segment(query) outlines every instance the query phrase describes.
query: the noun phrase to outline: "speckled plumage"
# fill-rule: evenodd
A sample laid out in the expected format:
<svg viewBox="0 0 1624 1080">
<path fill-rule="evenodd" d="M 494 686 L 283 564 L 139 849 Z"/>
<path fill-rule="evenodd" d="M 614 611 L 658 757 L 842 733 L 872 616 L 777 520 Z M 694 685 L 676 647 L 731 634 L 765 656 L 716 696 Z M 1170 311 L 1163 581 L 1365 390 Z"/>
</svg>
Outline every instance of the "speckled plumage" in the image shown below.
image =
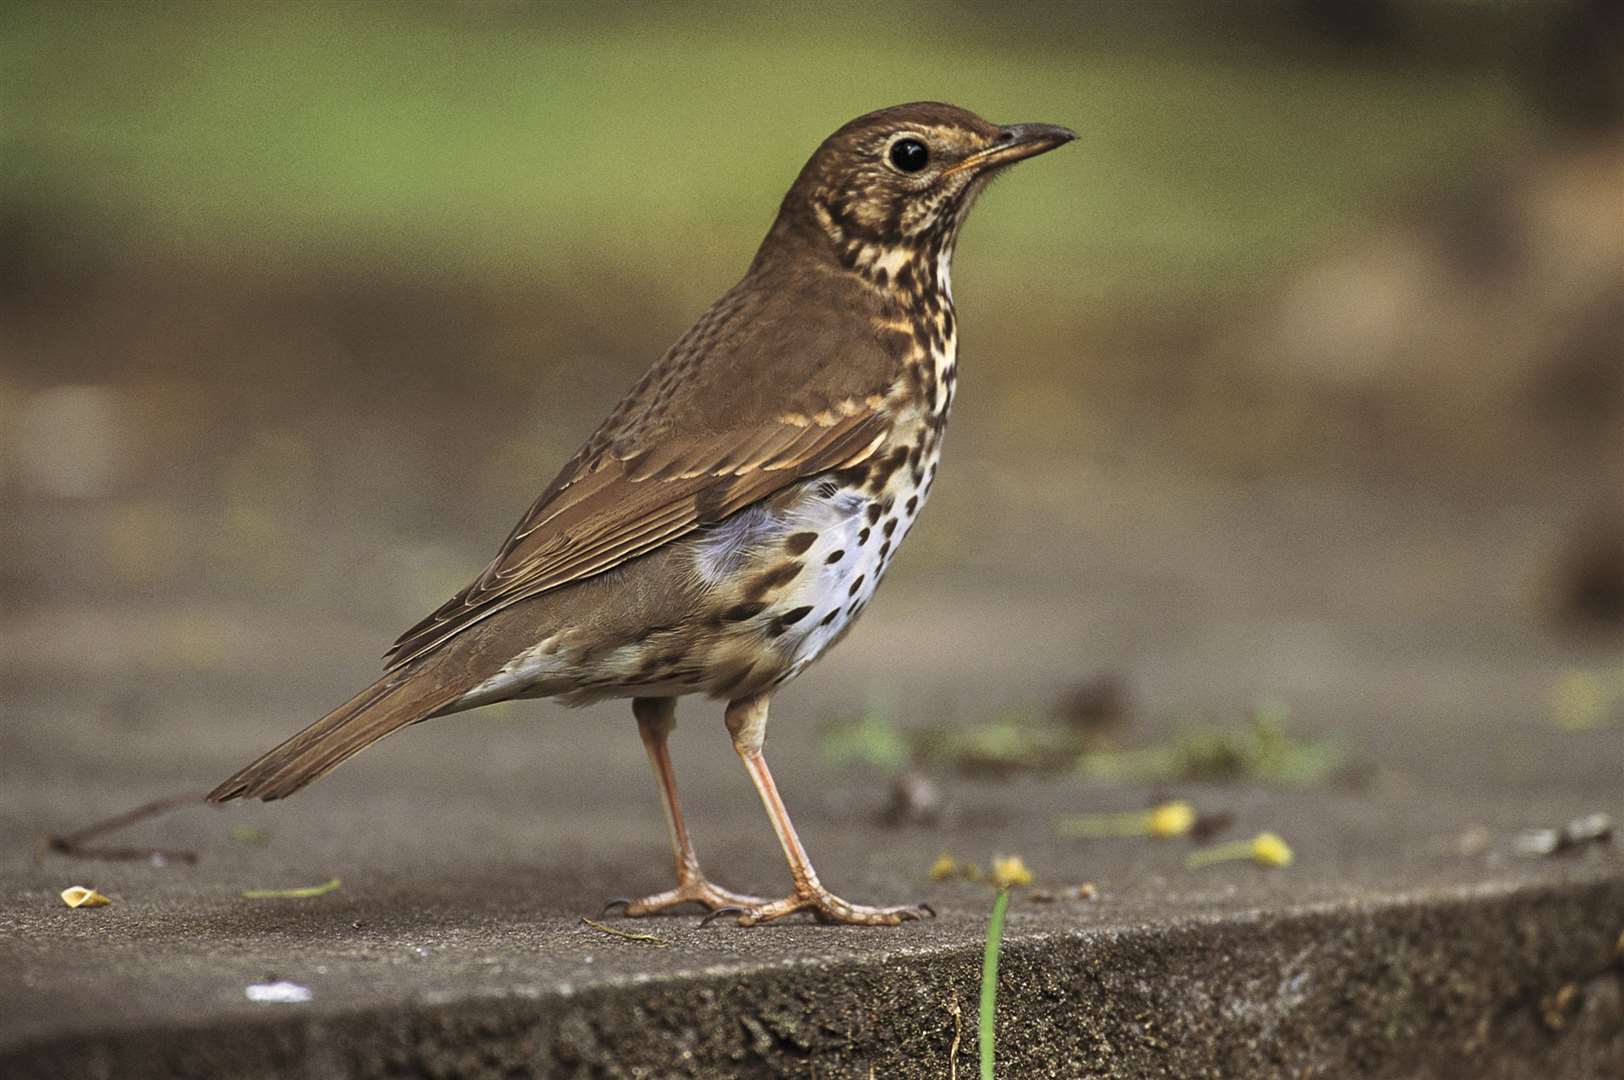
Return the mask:
<svg viewBox="0 0 1624 1080">
<path fill-rule="evenodd" d="M 956 330 L 949 271 L 957 233 L 979 191 L 998 168 L 1066 142 L 1071 133 L 1039 124 L 1000 128 L 952 106 L 921 102 L 861 116 L 826 139 L 800 173 L 743 280 L 719 299 L 631 390 L 537 499 L 480 577 L 396 641 L 379 682 L 220 785 L 210 798 L 284 797 L 404 724 L 514 697 L 556 697 L 569 703 L 631 696 L 671 813 L 680 873 L 691 858 L 664 755 L 671 708 L 656 702 L 695 692 L 728 700 L 730 730 L 766 801 L 796 876 L 798 895 L 825 917 L 895 923 L 901 910 L 859 909 L 822 893 L 794 837 L 759 754 L 768 694 L 821 656 L 859 617 L 931 491 L 956 382 Z M 768 905 L 746 913 L 751 920 L 787 913 Z M 899 143 L 923 163 L 898 164 Z M 716 891 L 679 897 L 714 904 Z"/>
<path fill-rule="evenodd" d="M 866 395 L 862 414 L 850 406 L 780 414 L 814 428 L 860 416 L 885 418 L 882 434 L 856 463 L 790 484 L 768 497 L 672 543 L 677 570 L 662 569 L 671 588 L 683 594 L 684 617 L 614 639 L 595 629 L 563 628 L 539 641 L 445 711 L 515 696 L 556 697 L 573 704 L 610 696 L 670 696 L 697 692 L 729 699 L 779 686 L 816 660 L 861 614 L 928 496 L 953 395 L 956 348 L 951 299 L 946 282 L 929 272 L 908 289 L 894 281 L 871 287 L 869 319 L 879 337 L 906 323 L 908 339 L 869 359 L 885 391 Z"/>
</svg>

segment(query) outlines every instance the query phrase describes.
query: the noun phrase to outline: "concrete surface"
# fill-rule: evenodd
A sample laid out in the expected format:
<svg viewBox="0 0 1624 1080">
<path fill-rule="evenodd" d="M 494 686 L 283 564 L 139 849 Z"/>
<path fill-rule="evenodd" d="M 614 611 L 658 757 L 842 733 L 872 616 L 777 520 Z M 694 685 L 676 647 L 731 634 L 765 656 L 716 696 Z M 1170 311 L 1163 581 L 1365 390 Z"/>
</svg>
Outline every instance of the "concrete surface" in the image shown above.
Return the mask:
<svg viewBox="0 0 1624 1080">
<path fill-rule="evenodd" d="M 286 804 L 189 809 L 120 834 L 119 841 L 195 848 L 197 865 L 84 861 L 36 852 L 36 839 L 176 790 L 201 789 L 290 723 L 274 693 L 236 696 L 237 715 L 211 717 L 217 687 L 175 694 L 178 711 L 153 727 L 52 727 L 56 695 L 19 693 L 8 703 L 0 900 L 0 967 L 8 989 L 0 1026 L 0 1076 L 926 1076 L 974 1075 L 976 996 L 989 891 L 972 883 L 931 883 L 927 868 L 943 850 L 984 863 L 996 852 L 1019 852 L 1046 886 L 1094 881 L 1099 899 L 1042 904 L 1016 894 L 1000 974 L 999 1076 L 1615 1077 L 1624 1073 L 1623 853 L 1614 845 L 1532 860 L 1511 853 L 1516 831 L 1599 810 L 1624 819 L 1623 731 L 1557 732 L 1538 706 L 1548 671 L 1572 657 L 1528 647 L 1497 666 L 1390 639 L 1345 657 L 1299 705 L 1346 744 L 1358 778 L 1297 792 L 1258 786 L 1099 787 L 1064 776 L 999 783 L 941 778 L 949 813 L 939 826 L 887 829 L 874 822 L 888 795 L 883 776 L 817 761 L 816 720 L 861 707 L 853 692 L 896 653 L 855 651 L 783 695 L 768 745 L 788 801 L 827 884 L 870 903 L 929 899 L 941 918 L 887 932 L 794 924 L 745 929 L 678 916 L 609 924 L 660 936 L 667 948 L 609 937 L 578 922 L 610 896 L 664 887 L 669 871 L 655 797 L 629 717 L 613 706 L 569 713 L 538 703 L 418 728 L 375 749 Z M 686 702 L 673 748 L 701 855 L 716 878 L 734 887 L 771 892 L 788 884 L 770 833 L 710 706 Z M 1056 812 L 1135 808 L 1170 793 L 1236 816 L 1225 838 L 1280 831 L 1299 856 L 1285 871 L 1240 864 L 1185 870 L 1188 841 L 1060 840 L 1048 826 Z M 915 677 L 965 686 L 960 715 L 974 715 L 977 663 L 944 648 L 910 658 Z M 343 889 L 311 900 L 244 900 L 241 889 L 315 884 L 337 875 Z M 244 987 L 279 978 L 308 987 L 308 1004 L 250 1003 Z M 97 885 L 115 901 L 99 910 L 66 910 L 56 894 L 71 883 Z M 1156 700 L 1230 690 L 1161 685 Z M 1392 719 L 1404 703 L 1429 712 L 1425 726 Z M 233 824 L 265 830 L 263 845 L 232 839 Z M 287 646 L 295 658 L 324 650 L 317 638 Z M 1349 694 L 1363 673 L 1380 700 Z M 879 618 L 876 641 L 900 626 Z M 1472 678 L 1441 678 L 1439 663 Z"/>
<path fill-rule="evenodd" d="M 1624 925 L 1624 859 L 1615 848 L 1528 861 L 1510 854 L 1516 831 L 1599 811 L 1624 821 L 1624 726 L 1565 732 L 1552 723 L 1550 693 L 1567 671 L 1618 671 L 1617 643 L 1552 635 L 1526 596 L 1545 526 L 1507 503 L 1456 505 L 1285 485 L 1234 495 L 1133 476 L 1091 492 L 1093 533 L 1064 517 L 1010 535 L 1004 573 L 937 575 L 928 557 L 904 565 L 849 641 L 775 700 L 767 753 L 823 880 L 847 897 L 866 902 L 932 901 L 941 918 L 889 932 L 798 926 L 696 928 L 694 916 L 622 923 L 670 941 L 668 949 L 604 936 L 578 922 L 610 897 L 666 887 L 670 872 L 655 791 L 625 706 L 569 712 L 541 702 L 498 707 L 403 732 L 286 803 L 184 811 L 113 839 L 197 850 L 196 866 L 77 861 L 37 853 L 37 840 L 177 791 L 201 791 L 368 679 L 400 613 L 333 595 L 128 593 L 112 599 L 72 545 L 102 519 L 65 505 L 38 519 L 18 551 L 44 588 L 0 619 L 0 1076 L 952 1076 L 953 1004 L 961 1010 L 958 1074 L 974 1076 L 976 992 L 988 891 L 927 880 L 941 851 L 985 863 L 997 852 L 1021 853 L 1045 885 L 1095 882 L 1098 901 L 1014 905 L 1000 975 L 999 1076 L 1598 1077 L 1624 1076 L 1624 1017 L 1615 947 Z M 1262 694 L 1289 702 L 1296 732 L 1344 746 L 1351 775 L 1308 790 L 1188 785 L 1105 787 L 1061 776 L 999 784 L 938 777 L 950 812 L 939 826 L 887 831 L 873 822 L 889 796 L 884 775 L 819 760 L 819 728 L 884 700 L 900 725 L 984 722 L 1006 707 L 1041 708 L 1100 670 L 1122 678 L 1137 703 L 1121 739 L 1142 744 L 1192 719 L 1231 722 Z M 711 704 L 683 703 L 672 751 L 701 857 L 724 885 L 766 893 L 788 887 L 776 845 Z M 1236 816 L 1227 838 L 1280 831 L 1298 854 L 1293 867 L 1184 869 L 1187 842 L 1060 840 L 1049 827 L 1054 813 L 1135 808 L 1169 795 Z M 310 885 L 337 876 L 344 888 L 315 900 L 248 901 L 242 889 Z M 253 1004 L 244 987 L 281 978 L 310 988 L 305 1004 Z M 70 912 L 56 897 L 69 884 L 98 885 L 113 906 Z M 233 840 L 233 824 L 265 830 L 263 846 Z M 387 574 L 367 594 L 397 599 Z"/>
</svg>

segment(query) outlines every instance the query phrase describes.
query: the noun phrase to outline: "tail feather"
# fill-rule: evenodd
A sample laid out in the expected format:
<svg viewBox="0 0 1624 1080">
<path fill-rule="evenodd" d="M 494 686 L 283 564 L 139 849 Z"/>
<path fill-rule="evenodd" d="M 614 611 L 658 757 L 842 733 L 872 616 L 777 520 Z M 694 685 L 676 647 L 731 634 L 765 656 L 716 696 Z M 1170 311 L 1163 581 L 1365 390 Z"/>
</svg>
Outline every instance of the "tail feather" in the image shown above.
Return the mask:
<svg viewBox="0 0 1624 1080">
<path fill-rule="evenodd" d="M 406 669 L 389 673 L 344 704 L 290 738 L 223 782 L 206 797 L 211 802 L 224 802 L 241 797 L 271 800 L 286 797 L 332 770 L 348 758 L 390 734 L 445 707 L 462 694 L 465 688 L 454 679 L 448 684 L 423 670 Z"/>
</svg>

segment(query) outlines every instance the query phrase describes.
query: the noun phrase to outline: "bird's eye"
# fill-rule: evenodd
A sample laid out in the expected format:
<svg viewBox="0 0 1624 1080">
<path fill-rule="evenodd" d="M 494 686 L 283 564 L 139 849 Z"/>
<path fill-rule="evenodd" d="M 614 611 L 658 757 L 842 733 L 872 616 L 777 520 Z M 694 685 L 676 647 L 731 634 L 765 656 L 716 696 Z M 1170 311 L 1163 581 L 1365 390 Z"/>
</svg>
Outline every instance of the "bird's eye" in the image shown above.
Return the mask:
<svg viewBox="0 0 1624 1080">
<path fill-rule="evenodd" d="M 889 159 L 892 165 L 903 173 L 915 173 L 925 168 L 929 161 L 929 151 L 922 142 L 911 138 L 903 138 L 892 144 L 889 153 Z"/>
</svg>

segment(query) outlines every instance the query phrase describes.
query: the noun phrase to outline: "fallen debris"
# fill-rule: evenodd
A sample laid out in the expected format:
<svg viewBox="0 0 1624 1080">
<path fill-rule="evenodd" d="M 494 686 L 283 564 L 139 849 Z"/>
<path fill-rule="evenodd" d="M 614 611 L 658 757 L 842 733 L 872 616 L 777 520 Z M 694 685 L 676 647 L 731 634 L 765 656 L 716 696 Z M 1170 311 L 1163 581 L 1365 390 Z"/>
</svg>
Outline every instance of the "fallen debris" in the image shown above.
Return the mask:
<svg viewBox="0 0 1624 1080">
<path fill-rule="evenodd" d="M 1056 820 L 1056 829 L 1061 835 L 1080 837 L 1132 837 L 1145 836 L 1167 838 L 1185 835 L 1196 825 L 1198 818 L 1195 808 L 1188 801 L 1172 800 L 1145 811 L 1067 815 Z"/>
<path fill-rule="evenodd" d="M 110 861 L 149 861 L 159 866 L 171 861 L 195 864 L 198 858 L 197 853 L 191 850 L 148 847 L 88 847 L 87 841 L 150 818 L 157 817 L 183 807 L 204 804 L 204 797 L 196 792 L 155 800 L 98 822 L 65 836 L 52 834 L 44 838 L 43 846 L 46 850 L 72 857 L 98 859 Z"/>
<path fill-rule="evenodd" d="M 1605 844 L 1613 838 L 1615 824 L 1606 813 L 1592 813 L 1571 820 L 1558 829 L 1530 829 L 1520 833 L 1515 842 L 1515 848 L 1519 854 L 1532 857 L 1543 857 L 1567 852 L 1589 844 Z"/>
<path fill-rule="evenodd" d="M 63 890 L 60 896 L 64 903 L 71 908 L 90 908 L 111 905 L 111 899 L 92 887 L 74 886 Z"/>
<path fill-rule="evenodd" d="M 978 864 L 961 861 L 945 852 L 935 860 L 928 873 L 932 881 L 942 881 L 956 879 L 977 883 L 991 884 L 996 888 L 1006 890 L 1010 888 L 1030 885 L 1035 878 L 1020 855 L 993 856 L 991 873 L 984 872 Z"/>
<path fill-rule="evenodd" d="M 1229 829 L 1235 821 L 1235 813 L 1225 810 L 1201 814 L 1191 827 L 1188 835 L 1191 840 L 1202 843 L 1209 841 Z"/>
<path fill-rule="evenodd" d="M 963 776 L 1003 779 L 1022 773 L 1057 773 L 1076 768 L 1085 778 L 1113 782 L 1151 783 L 1264 781 L 1289 786 L 1311 786 L 1350 773 L 1341 748 L 1332 742 L 1305 740 L 1288 732 L 1289 709 L 1277 703 L 1257 707 L 1244 722 L 1223 727 L 1208 724 L 1187 726 L 1169 740 L 1121 749 L 1092 722 L 1111 708 L 1106 701 L 1075 701 L 1052 716 L 1024 706 L 1002 709 L 989 722 L 940 724 L 902 731 L 885 710 L 871 709 L 858 719 L 825 726 L 822 735 L 822 756 L 833 765 L 859 763 L 898 772 L 912 765 L 949 768 Z M 1104 688 L 1094 688 L 1089 693 L 1110 696 Z"/>
<path fill-rule="evenodd" d="M 1077 900 L 1090 901 L 1098 899 L 1099 894 L 1097 886 L 1091 882 L 1085 882 L 1077 885 L 1059 889 L 1035 889 L 1027 894 L 1027 900 L 1036 903 L 1050 903 Z"/>
<path fill-rule="evenodd" d="M 293 982 L 284 980 L 262 984 L 251 984 L 245 988 L 245 995 L 249 1001 L 261 1003 L 284 1004 L 311 1002 L 313 995 L 309 989 Z"/>
<path fill-rule="evenodd" d="M 1568 1027 L 1580 1001 L 1580 986 L 1573 981 L 1564 984 L 1553 993 L 1542 998 L 1539 1007 L 1541 1018 L 1546 1027 L 1553 1032 L 1561 1032 Z"/>
<path fill-rule="evenodd" d="M 1271 832 L 1262 832 L 1249 841 L 1236 841 L 1197 851 L 1185 859 L 1186 868 L 1195 869 L 1227 861 L 1249 860 L 1261 866 L 1276 868 L 1288 867 L 1294 861 L 1294 854 L 1282 838 Z"/>
<path fill-rule="evenodd" d="M 1112 736 L 1128 726 L 1134 711 L 1134 704 L 1126 680 L 1118 674 L 1106 672 L 1091 677 L 1076 684 L 1065 692 L 1056 703 L 1053 712 L 1056 719 L 1077 731 L 1081 737 L 1103 749 L 1111 740 Z"/>
<path fill-rule="evenodd" d="M 240 895 L 245 899 L 301 899 L 319 897 L 338 890 L 341 886 L 341 880 L 335 877 L 319 885 L 279 889 L 250 889 L 242 891 Z"/>
<path fill-rule="evenodd" d="M 667 948 L 671 946 L 671 942 L 651 934 L 618 929 L 581 915 L 580 920 L 582 924 L 599 932 L 626 940 L 648 944 L 658 948 Z"/>
<path fill-rule="evenodd" d="M 891 799 L 880 815 L 881 824 L 891 827 L 936 825 L 942 817 L 943 803 L 939 789 L 929 778 L 918 772 L 909 770 L 898 774 L 892 784 Z"/>
<path fill-rule="evenodd" d="M 1028 709 L 1011 708 L 1000 711 L 989 723 L 933 726 L 910 734 L 916 759 L 927 764 L 947 766 L 964 776 L 1004 779 L 1022 772 L 1057 772 L 1070 767 L 1083 747 L 1078 731 L 1038 716 Z"/>
<path fill-rule="evenodd" d="M 1304 740 L 1288 732 L 1289 711 L 1284 705 L 1272 704 L 1258 707 L 1245 723 L 1226 727 L 1206 725 L 1187 727 L 1171 739 L 1141 747 L 1083 754 L 1078 759 L 1078 768 L 1086 778 L 1114 782 L 1202 782 L 1231 783 L 1255 779 L 1290 786 L 1307 786 L 1325 781 L 1344 766 L 1342 749 L 1332 742 Z"/>
<path fill-rule="evenodd" d="M 993 884 L 1002 891 L 1015 887 L 1030 885 L 1035 877 L 1019 855 L 994 856 L 991 878 Z"/>
</svg>

